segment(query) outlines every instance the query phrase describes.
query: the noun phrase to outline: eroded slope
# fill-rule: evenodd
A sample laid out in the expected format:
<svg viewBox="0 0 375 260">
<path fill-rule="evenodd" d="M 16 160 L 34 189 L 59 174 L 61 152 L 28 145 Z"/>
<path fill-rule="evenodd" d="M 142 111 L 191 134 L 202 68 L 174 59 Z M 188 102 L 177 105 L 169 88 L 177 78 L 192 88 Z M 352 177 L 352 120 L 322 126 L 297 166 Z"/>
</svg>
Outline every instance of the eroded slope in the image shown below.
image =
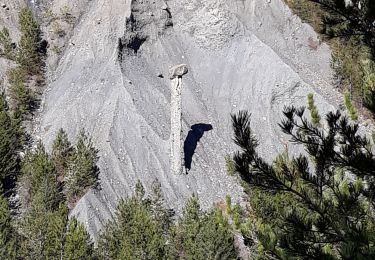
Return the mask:
<svg viewBox="0 0 375 260">
<path fill-rule="evenodd" d="M 40 120 L 39 134 L 46 144 L 50 145 L 58 129 L 65 128 L 72 139 L 82 126 L 92 133 L 97 147 L 100 151 L 101 191 L 91 191 L 79 201 L 73 213 L 86 223 L 91 233 L 95 235 L 102 223 L 110 218 L 120 198 L 132 192 L 136 181 L 140 178 L 147 190 L 155 178 L 159 179 L 168 204 L 179 211 L 188 197 L 194 192 L 198 193 L 203 205 L 207 207 L 231 194 L 234 201 L 240 200 L 242 190 L 235 178 L 227 175 L 225 165 L 224 156 L 234 150 L 231 137 L 230 113 L 245 108 L 252 112 L 254 129 L 258 134 L 263 154 L 269 156 L 284 149 L 284 140 L 277 126 L 283 106 L 291 104 L 300 105 L 305 104 L 307 93 L 315 93 L 316 104 L 323 112 L 332 109 L 338 96 L 329 85 L 331 74 L 329 66 L 329 49 L 323 44 L 312 48 L 310 42 L 318 39 L 312 30 L 289 12 L 281 0 L 266 1 L 262 0 L 171 0 L 167 1 L 125 0 L 92 0 L 77 24 L 70 40 L 74 44 L 66 48 L 45 96 L 45 103 Z M 189 174 L 176 176 L 169 173 L 170 100 L 170 83 L 167 72 L 169 67 L 181 63 L 187 63 L 191 71 L 183 79 L 182 105 L 183 109 L 183 137 L 187 136 L 192 124 L 211 124 L 213 129 L 204 133 L 197 145 Z"/>
</svg>

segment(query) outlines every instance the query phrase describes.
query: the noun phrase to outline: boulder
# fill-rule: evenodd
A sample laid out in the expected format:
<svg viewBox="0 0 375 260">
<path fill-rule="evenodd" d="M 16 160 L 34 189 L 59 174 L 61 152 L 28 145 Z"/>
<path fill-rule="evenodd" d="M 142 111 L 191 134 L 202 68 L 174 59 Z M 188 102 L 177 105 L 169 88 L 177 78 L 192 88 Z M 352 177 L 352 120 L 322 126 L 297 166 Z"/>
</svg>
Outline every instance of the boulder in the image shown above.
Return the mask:
<svg viewBox="0 0 375 260">
<path fill-rule="evenodd" d="M 188 73 L 188 68 L 186 64 L 182 64 L 174 66 L 169 69 L 170 79 L 173 79 L 177 77 L 181 77 L 186 74 Z"/>
</svg>

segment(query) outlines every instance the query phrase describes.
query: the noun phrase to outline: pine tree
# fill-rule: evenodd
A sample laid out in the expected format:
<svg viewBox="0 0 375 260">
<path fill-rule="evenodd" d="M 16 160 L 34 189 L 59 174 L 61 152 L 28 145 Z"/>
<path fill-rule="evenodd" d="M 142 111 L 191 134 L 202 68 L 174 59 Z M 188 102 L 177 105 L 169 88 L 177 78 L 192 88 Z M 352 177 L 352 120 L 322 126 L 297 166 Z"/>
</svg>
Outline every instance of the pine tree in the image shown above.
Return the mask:
<svg viewBox="0 0 375 260">
<path fill-rule="evenodd" d="M 35 106 L 35 99 L 33 93 L 29 87 L 25 84 L 26 80 L 26 76 L 25 71 L 20 68 L 14 68 L 9 71 L 8 76 L 9 74 L 10 92 L 10 96 L 13 102 L 12 107 L 16 117 L 20 118 L 22 120 L 26 119 L 31 112 Z"/>
<path fill-rule="evenodd" d="M 153 217 L 162 227 L 165 233 L 165 235 L 168 231 L 172 224 L 172 218 L 174 215 L 174 211 L 166 208 L 166 206 L 163 195 L 162 196 L 161 184 L 158 180 L 154 180 L 152 184 L 152 193 L 150 199 L 150 201 L 151 213 Z"/>
<path fill-rule="evenodd" d="M 40 27 L 38 23 L 34 17 L 31 8 L 23 8 L 20 13 L 19 18 L 20 27 L 21 31 L 21 37 L 18 50 L 17 61 L 21 69 L 32 75 L 38 74 L 42 68 L 42 56 L 40 52 L 41 45 L 42 39 L 42 33 Z"/>
<path fill-rule="evenodd" d="M 283 110 L 285 118 L 280 125 L 284 133 L 290 136 L 292 142 L 303 146 L 308 157 L 302 154 L 296 157 L 290 158 L 287 152 L 278 156 L 272 164 L 260 157 L 256 150 L 258 143 L 254 136 L 250 126 L 250 115 L 244 111 L 232 116 L 235 143 L 242 149 L 235 155 L 236 171 L 242 179 L 245 189 L 249 196 L 259 241 L 258 248 L 262 256 L 283 259 L 371 259 L 375 257 L 375 249 L 374 204 L 373 200 L 375 180 L 375 160 L 367 139 L 358 133 L 358 124 L 350 125 L 347 118 L 342 116 L 339 111 L 335 113 L 331 112 L 326 115 L 326 128 L 312 124 L 304 116 L 304 108 L 287 107 Z"/>
<path fill-rule="evenodd" d="M 68 164 L 71 154 L 72 156 L 73 149 L 66 133 L 63 129 L 60 129 L 55 140 L 53 144 L 52 151 L 52 159 L 56 168 L 59 177 L 64 177 L 66 174 L 68 170 Z"/>
<path fill-rule="evenodd" d="M 82 224 L 78 222 L 74 217 L 69 220 L 67 233 L 66 234 L 66 240 L 64 248 L 64 254 L 63 259 L 70 260 L 88 260 L 92 259 L 93 247 L 90 237 L 85 228 Z"/>
<path fill-rule="evenodd" d="M 4 27 L 0 32 L 0 57 L 2 56 L 6 58 L 7 59 L 13 60 L 15 57 L 15 49 L 10 36 L 9 31 L 8 29 Z"/>
<path fill-rule="evenodd" d="M 56 170 L 52 161 L 41 142 L 39 142 L 35 151 L 29 151 L 26 155 L 22 165 L 22 174 L 20 186 L 25 190 L 22 198 L 24 206 L 27 207 L 29 202 L 32 201 L 35 194 L 40 193 L 43 205 L 48 210 L 57 209 L 62 200 L 61 188 L 57 180 Z"/>
<path fill-rule="evenodd" d="M 213 259 L 237 259 L 237 255 L 234 243 L 234 236 L 232 232 L 232 227 L 228 224 L 228 219 L 224 217 L 222 213 L 219 209 L 215 209 L 208 213 L 202 212 L 199 203 L 197 196 L 193 196 L 187 203 L 184 209 L 182 218 L 173 231 L 171 236 L 173 243 L 171 253 L 174 257 L 174 258 L 198 260 Z"/>
<path fill-rule="evenodd" d="M 36 149 L 27 153 L 22 165 L 22 174 L 20 185 L 20 193 L 23 210 L 23 213 L 20 228 L 24 237 L 26 238 L 22 247 L 24 257 L 31 259 L 59 259 L 62 254 L 65 230 L 67 222 L 68 210 L 64 202 L 54 165 L 50 157 L 41 142 L 39 142 Z"/>
<path fill-rule="evenodd" d="M 18 133 L 20 130 L 14 122 L 11 117 L 5 97 L 4 93 L 0 93 L 0 191 L 2 186 L 5 192 L 14 186 L 16 180 L 18 169 L 18 156 L 17 151 L 21 146 L 18 137 Z"/>
<path fill-rule="evenodd" d="M 10 211 L 7 200 L 0 194 L 0 259 L 10 259 L 8 260 L 16 259 L 17 255 L 17 246 L 16 242 L 15 231 L 12 225 L 12 221 Z"/>
<path fill-rule="evenodd" d="M 166 259 L 167 255 L 166 236 L 163 231 L 163 225 L 152 216 L 151 211 L 150 200 L 141 196 L 143 189 L 138 189 L 139 191 L 136 196 L 124 200 L 119 203 L 115 220 L 106 225 L 103 231 L 99 236 L 98 247 L 97 251 L 100 259 Z"/>
<path fill-rule="evenodd" d="M 78 137 L 77 143 L 69 164 L 69 172 L 66 178 L 66 193 L 69 201 L 73 202 L 77 201 L 80 197 L 84 195 L 88 188 L 95 188 L 98 184 L 98 180 L 99 170 L 96 164 L 98 160 L 98 151 L 95 149 L 91 139 L 85 132 L 84 130 L 81 130 Z"/>
<path fill-rule="evenodd" d="M 371 0 L 352 0 L 348 1 L 340 0 L 307 0 L 321 6 L 326 13 L 323 22 L 324 27 L 322 32 L 331 37 L 338 37 L 345 38 L 356 37 L 365 43 L 372 51 L 374 54 L 375 40 L 375 25 L 373 22 L 375 18 L 375 2 Z"/>
</svg>

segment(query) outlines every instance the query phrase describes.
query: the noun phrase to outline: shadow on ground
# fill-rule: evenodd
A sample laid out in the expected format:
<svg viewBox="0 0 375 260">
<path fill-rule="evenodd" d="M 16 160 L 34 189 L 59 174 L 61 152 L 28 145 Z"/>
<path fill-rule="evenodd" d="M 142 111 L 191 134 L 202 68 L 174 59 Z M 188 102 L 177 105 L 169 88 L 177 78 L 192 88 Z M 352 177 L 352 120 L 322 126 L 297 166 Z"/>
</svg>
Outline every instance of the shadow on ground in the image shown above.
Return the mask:
<svg viewBox="0 0 375 260">
<path fill-rule="evenodd" d="M 184 142 L 184 163 L 185 169 L 187 174 L 190 169 L 191 169 L 192 159 L 193 156 L 198 143 L 203 136 L 205 131 L 206 132 L 212 130 L 213 128 L 211 124 L 207 124 L 199 123 L 200 124 L 195 124 L 191 126 L 191 130 L 189 130 L 188 134 Z"/>
</svg>

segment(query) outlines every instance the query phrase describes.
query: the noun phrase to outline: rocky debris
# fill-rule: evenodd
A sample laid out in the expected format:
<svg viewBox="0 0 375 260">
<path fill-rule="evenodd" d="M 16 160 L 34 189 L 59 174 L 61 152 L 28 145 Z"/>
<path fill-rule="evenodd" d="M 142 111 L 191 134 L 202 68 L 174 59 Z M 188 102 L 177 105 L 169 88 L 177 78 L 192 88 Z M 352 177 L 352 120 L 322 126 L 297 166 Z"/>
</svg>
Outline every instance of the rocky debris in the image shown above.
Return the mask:
<svg viewBox="0 0 375 260">
<path fill-rule="evenodd" d="M 188 73 L 188 68 L 186 64 L 179 64 L 181 65 L 176 65 L 170 68 L 169 71 L 170 79 L 173 79 L 177 77 L 181 77 L 186 74 Z"/>
</svg>

